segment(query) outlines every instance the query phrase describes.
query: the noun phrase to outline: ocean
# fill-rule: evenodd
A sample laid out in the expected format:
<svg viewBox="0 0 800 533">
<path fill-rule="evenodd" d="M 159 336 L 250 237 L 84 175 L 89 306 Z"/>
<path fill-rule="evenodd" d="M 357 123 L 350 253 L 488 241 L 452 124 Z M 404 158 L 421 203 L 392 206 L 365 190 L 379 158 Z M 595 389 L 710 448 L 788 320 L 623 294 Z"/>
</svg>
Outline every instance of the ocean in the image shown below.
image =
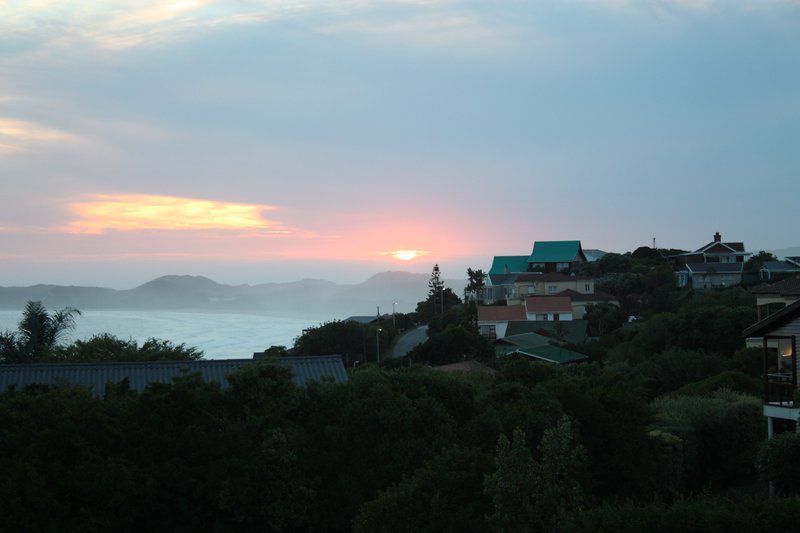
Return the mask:
<svg viewBox="0 0 800 533">
<path fill-rule="evenodd" d="M 254 351 L 262 351 L 272 345 L 291 346 L 295 337 L 299 336 L 304 329 L 324 322 L 326 318 L 291 318 L 249 314 L 124 310 L 85 310 L 81 316 L 76 317 L 76 328 L 63 338 L 62 342 L 88 338 L 99 333 L 109 333 L 124 339 L 133 339 L 141 343 L 150 337 L 169 340 L 175 343 L 182 343 L 202 349 L 207 359 L 251 358 Z M 0 331 L 16 329 L 22 311 L 0 310 Z"/>
</svg>

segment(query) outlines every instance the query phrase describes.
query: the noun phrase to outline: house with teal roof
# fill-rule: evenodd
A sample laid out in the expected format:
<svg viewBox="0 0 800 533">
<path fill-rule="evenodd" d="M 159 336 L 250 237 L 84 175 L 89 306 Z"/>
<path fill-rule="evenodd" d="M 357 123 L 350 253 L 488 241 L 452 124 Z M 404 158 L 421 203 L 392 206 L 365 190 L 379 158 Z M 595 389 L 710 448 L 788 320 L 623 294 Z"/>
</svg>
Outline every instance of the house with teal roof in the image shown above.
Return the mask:
<svg viewBox="0 0 800 533">
<path fill-rule="evenodd" d="M 586 263 L 587 259 L 583 251 L 579 240 L 574 240 L 570 241 L 535 241 L 532 252 L 527 261 L 529 272 L 569 272 L 574 271 L 577 266 L 582 263 Z"/>
</svg>

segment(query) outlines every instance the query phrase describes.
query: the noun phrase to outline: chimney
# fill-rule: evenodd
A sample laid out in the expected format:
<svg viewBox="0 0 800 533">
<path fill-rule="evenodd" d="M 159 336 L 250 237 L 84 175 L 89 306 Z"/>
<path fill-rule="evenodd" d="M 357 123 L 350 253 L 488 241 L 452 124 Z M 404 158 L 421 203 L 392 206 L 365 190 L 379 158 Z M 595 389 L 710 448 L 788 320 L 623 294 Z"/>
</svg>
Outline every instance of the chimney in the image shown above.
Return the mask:
<svg viewBox="0 0 800 533">
<path fill-rule="evenodd" d="M 721 234 L 718 232 L 717 231 L 714 235 L 714 242 L 721 242 Z"/>
</svg>

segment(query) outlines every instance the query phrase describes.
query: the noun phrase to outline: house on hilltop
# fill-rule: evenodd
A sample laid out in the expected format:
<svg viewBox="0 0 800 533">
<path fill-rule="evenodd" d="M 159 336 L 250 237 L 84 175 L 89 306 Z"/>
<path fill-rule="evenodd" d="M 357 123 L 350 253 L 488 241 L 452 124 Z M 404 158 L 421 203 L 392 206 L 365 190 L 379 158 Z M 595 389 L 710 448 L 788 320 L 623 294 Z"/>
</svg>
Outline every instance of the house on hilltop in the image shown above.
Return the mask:
<svg viewBox="0 0 800 533">
<path fill-rule="evenodd" d="M 678 287 L 690 286 L 695 289 L 707 289 L 733 286 L 741 284 L 744 262 L 750 253 L 745 251 L 743 242 L 723 242 L 721 234 L 716 231 L 711 242 L 693 252 L 689 252 L 672 256 L 671 257 L 678 269 L 676 273 Z"/>
<path fill-rule="evenodd" d="M 573 272 L 580 264 L 588 262 L 586 257 L 583 251 L 579 240 L 572 241 L 538 241 L 534 243 L 533 251 L 528 259 L 528 272 Z"/>
</svg>

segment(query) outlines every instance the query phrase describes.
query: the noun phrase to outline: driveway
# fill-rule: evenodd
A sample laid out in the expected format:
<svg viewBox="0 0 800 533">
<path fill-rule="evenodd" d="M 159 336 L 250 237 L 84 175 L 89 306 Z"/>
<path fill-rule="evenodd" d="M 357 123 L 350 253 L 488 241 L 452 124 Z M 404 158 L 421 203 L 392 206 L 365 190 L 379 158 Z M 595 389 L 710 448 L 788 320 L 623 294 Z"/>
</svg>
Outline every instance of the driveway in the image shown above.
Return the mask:
<svg viewBox="0 0 800 533">
<path fill-rule="evenodd" d="M 409 353 L 416 346 L 425 342 L 428 338 L 427 331 L 427 326 L 421 326 L 409 331 L 398 338 L 392 350 L 391 357 L 403 357 Z"/>
</svg>

